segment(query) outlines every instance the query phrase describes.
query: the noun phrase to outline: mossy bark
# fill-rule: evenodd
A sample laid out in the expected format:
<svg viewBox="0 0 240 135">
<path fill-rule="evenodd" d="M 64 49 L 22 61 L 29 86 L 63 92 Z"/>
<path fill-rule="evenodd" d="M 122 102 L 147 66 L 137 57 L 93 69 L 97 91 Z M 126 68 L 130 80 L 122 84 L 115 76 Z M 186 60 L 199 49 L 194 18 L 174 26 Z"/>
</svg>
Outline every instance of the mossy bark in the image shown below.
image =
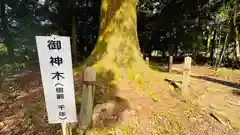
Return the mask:
<svg viewBox="0 0 240 135">
<path fill-rule="evenodd" d="M 237 23 L 237 11 L 234 12 L 233 21 L 234 25 L 235 37 L 235 49 L 234 53 L 236 62 L 239 60 L 240 54 L 239 38 L 238 28 Z"/>
<path fill-rule="evenodd" d="M 109 68 L 129 68 L 139 66 L 144 67 L 148 67 L 140 56 L 140 49 L 138 41 L 137 30 L 136 7 L 136 0 L 102 0 L 100 16 L 100 21 L 101 21 L 98 40 L 93 51 L 90 56 L 86 61 L 85 65 L 90 66 Z"/>
</svg>

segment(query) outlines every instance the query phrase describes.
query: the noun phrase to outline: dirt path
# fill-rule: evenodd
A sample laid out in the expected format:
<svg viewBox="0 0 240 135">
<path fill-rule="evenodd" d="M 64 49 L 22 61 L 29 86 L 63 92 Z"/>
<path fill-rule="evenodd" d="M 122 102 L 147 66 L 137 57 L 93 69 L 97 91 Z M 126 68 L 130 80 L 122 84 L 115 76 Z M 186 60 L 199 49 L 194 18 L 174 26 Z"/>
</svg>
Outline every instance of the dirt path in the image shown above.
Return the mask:
<svg viewBox="0 0 240 135">
<path fill-rule="evenodd" d="M 110 115 L 106 116 L 115 118 L 115 125 L 110 127 L 114 127 L 114 132 L 117 129 L 121 129 L 128 134 L 147 135 L 164 134 L 169 134 L 176 135 L 174 134 L 193 135 L 206 135 L 210 134 L 215 135 L 236 135 L 240 134 L 238 129 L 233 128 L 233 123 L 229 123 L 213 109 L 209 109 L 215 105 L 222 104 L 218 107 L 226 106 L 216 99 L 220 100 L 225 96 L 224 86 L 215 85 L 209 84 L 205 81 L 197 78 L 191 80 L 190 91 L 191 89 L 191 102 L 189 103 L 183 100 L 168 83 L 164 82 L 164 78 L 171 78 L 178 81 L 183 79 L 181 75 L 175 74 L 162 73 L 158 74 L 157 72 L 149 77 L 147 75 L 143 77 L 146 80 L 137 80 L 133 81 L 126 77 L 123 80 L 119 86 L 121 86 L 116 96 L 124 101 L 124 105 L 113 103 L 112 106 L 120 106 L 124 107 L 118 110 L 122 115 Z M 225 112 L 231 113 L 236 106 Z M 231 118 L 238 118 L 237 114 Z M 229 95 L 228 100 L 233 98 Z M 140 82 L 142 87 L 138 87 Z M 206 88 L 202 84 L 206 84 Z M 108 127 L 105 123 L 105 128 Z M 210 97 L 214 94 L 213 98 Z M 125 108 L 127 103 L 128 107 Z M 133 88 L 139 88 L 136 90 Z M 215 101 L 211 101 L 212 98 Z"/>
<path fill-rule="evenodd" d="M 157 72 L 146 74 L 141 77 L 137 74 L 133 79 L 124 75 L 121 82 L 116 86 L 108 83 L 108 86 L 115 89 L 114 93 L 106 96 L 102 94 L 102 98 L 110 99 L 104 102 L 108 109 L 98 120 L 93 122 L 93 128 L 97 128 L 102 130 L 104 135 L 108 133 L 105 129 L 112 130 L 109 134 L 121 134 L 124 132 L 127 134 L 146 135 L 165 134 L 173 135 L 177 134 L 186 135 L 236 135 L 240 134 L 239 130 L 240 126 L 240 97 L 232 92 L 238 86 L 239 80 L 237 79 L 239 74 L 237 71 L 233 73 L 227 70 L 224 70 L 228 75 L 221 72 L 217 73 L 207 68 L 197 67 L 193 67 L 191 81 L 189 89 L 191 96 L 191 102 L 184 101 L 181 96 L 171 85 L 164 81 L 165 78 L 170 78 L 179 81 L 183 80 L 182 76 L 174 73 L 180 73 L 179 69 L 182 65 L 178 65 L 173 68 L 178 72 L 171 73 Z M 15 79 L 19 81 L 24 80 L 24 82 L 17 82 L 24 85 L 18 85 L 14 95 L 7 99 L 5 103 L 0 104 L 0 135 L 26 135 L 30 134 L 37 135 L 53 135 L 61 134 L 59 125 L 53 125 L 47 124 L 46 113 L 42 89 L 41 84 L 37 83 L 40 78 L 39 73 L 31 73 L 24 77 Z M 81 75 L 75 77 L 77 90 L 81 85 Z M 96 106 L 101 105 L 100 101 Z M 137 78 L 145 78 L 140 80 Z M 103 90 L 99 87 L 99 91 Z"/>
<path fill-rule="evenodd" d="M 227 76 L 222 76 L 217 73 L 208 73 L 213 71 L 211 71 L 205 72 L 205 75 L 198 70 L 198 67 L 194 67 L 193 72 L 191 84 L 191 88 L 194 92 L 192 93 L 199 93 L 199 96 L 196 97 L 196 100 L 199 106 L 203 107 L 207 109 L 211 112 L 214 113 L 226 123 L 224 124 L 230 124 L 234 127 L 240 128 L 240 97 L 237 93 L 233 92 L 239 90 L 239 80 L 230 80 L 223 79 Z M 237 74 L 228 72 L 228 78 L 236 78 L 240 77 L 240 75 L 238 72 Z M 211 75 L 211 74 L 215 74 L 216 75 Z"/>
<path fill-rule="evenodd" d="M 47 119 L 45 107 L 44 105 L 43 90 L 39 83 L 40 75 L 38 72 L 25 72 L 14 75 L 7 78 L 2 88 L 0 93 L 2 101 L 0 105 L 0 135 L 28 135 L 33 134 L 39 135 L 56 134 L 57 128 L 48 124 L 47 123 Z"/>
<path fill-rule="evenodd" d="M 191 81 L 189 89 L 191 93 L 192 97 L 191 101 L 196 103 L 195 104 L 217 117 L 221 122 L 221 123 L 234 128 L 240 128 L 240 97 L 238 93 L 240 89 L 239 84 L 240 86 L 239 76 L 240 78 L 240 72 L 238 71 L 233 71 L 228 69 L 222 68 L 218 70 L 214 70 L 210 68 L 194 66 L 192 68 Z M 174 69 L 179 71 L 182 65 L 177 65 Z"/>
</svg>

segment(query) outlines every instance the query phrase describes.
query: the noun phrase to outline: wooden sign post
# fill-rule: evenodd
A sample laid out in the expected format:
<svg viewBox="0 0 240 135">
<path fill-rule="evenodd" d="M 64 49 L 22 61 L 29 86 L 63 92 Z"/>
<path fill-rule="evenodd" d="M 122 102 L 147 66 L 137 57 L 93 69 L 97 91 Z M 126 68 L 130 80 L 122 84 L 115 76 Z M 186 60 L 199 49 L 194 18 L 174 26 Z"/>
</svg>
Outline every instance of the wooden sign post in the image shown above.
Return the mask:
<svg viewBox="0 0 240 135">
<path fill-rule="evenodd" d="M 183 89 L 186 90 L 188 88 L 190 76 L 191 70 L 191 61 L 192 61 L 191 57 L 185 57 L 184 61 L 183 74 Z"/>
<path fill-rule="evenodd" d="M 67 124 L 66 123 L 62 123 L 61 125 L 63 133 L 63 135 L 67 135 Z"/>
<path fill-rule="evenodd" d="M 80 130 L 86 130 L 88 128 L 92 121 L 93 108 L 94 98 L 95 90 L 95 86 L 94 84 L 96 80 L 96 69 L 89 67 L 85 69 L 84 74 L 84 80 L 82 92 L 82 96 L 81 105 L 79 125 Z"/>
</svg>

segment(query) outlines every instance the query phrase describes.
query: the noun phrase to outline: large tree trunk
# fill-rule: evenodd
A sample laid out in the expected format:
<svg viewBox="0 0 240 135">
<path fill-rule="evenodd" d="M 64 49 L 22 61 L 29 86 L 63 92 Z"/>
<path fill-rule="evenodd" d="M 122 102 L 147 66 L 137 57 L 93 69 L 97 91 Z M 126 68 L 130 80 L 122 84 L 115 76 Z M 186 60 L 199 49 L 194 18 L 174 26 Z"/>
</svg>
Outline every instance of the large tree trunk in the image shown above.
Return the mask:
<svg viewBox="0 0 240 135">
<path fill-rule="evenodd" d="M 128 68 L 139 67 L 135 70 L 144 69 L 144 67 L 148 67 L 140 56 L 140 49 L 138 41 L 137 30 L 136 7 L 136 0 L 102 0 L 101 6 L 100 21 L 101 22 L 100 27 L 98 40 L 93 51 L 90 56 L 87 60 L 85 64 L 89 66 L 93 66 L 99 67 L 97 66 L 114 69 L 117 68 Z"/>
<path fill-rule="evenodd" d="M 150 69 L 143 59 L 140 54 L 140 50 L 139 46 L 137 33 L 136 4 L 136 0 L 102 0 L 101 7 L 100 21 L 101 21 L 98 40 L 93 51 L 86 61 L 85 60 L 84 66 L 91 66 L 97 69 L 97 84 L 99 83 L 102 85 L 96 85 L 101 88 L 103 87 L 108 89 L 98 96 L 95 97 L 94 101 L 98 102 L 99 98 L 103 98 L 100 102 L 107 101 L 116 97 L 116 92 L 118 87 L 114 85 L 117 81 L 121 81 L 121 78 L 130 77 L 127 75 L 134 75 L 134 80 L 137 74 L 146 73 Z M 88 118 L 88 123 L 79 125 L 79 129 L 84 129 L 90 125 L 90 121 Z M 93 125 L 99 118 L 93 115 Z M 86 102 L 88 98 L 83 98 L 84 102 Z M 96 90 L 96 95 L 100 92 L 99 88 L 97 92 Z M 87 92 L 83 90 L 82 96 Z"/>
</svg>

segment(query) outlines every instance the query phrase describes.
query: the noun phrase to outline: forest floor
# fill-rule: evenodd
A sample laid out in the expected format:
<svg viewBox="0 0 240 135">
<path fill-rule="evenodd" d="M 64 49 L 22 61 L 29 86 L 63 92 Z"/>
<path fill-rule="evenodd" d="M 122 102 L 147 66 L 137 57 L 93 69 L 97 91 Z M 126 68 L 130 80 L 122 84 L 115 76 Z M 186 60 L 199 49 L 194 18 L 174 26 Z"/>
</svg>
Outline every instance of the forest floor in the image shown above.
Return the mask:
<svg viewBox="0 0 240 135">
<path fill-rule="evenodd" d="M 215 70 L 208 67 L 198 66 L 192 66 L 192 71 L 189 85 L 187 90 L 189 94 L 187 97 L 181 94 L 181 90 L 164 80 L 166 79 L 170 80 L 181 87 L 181 81 L 187 79 L 181 76 L 181 64 L 174 65 L 173 73 L 166 73 L 166 65 L 155 65 L 153 69 L 154 74 L 145 74 L 144 77 L 135 76 L 130 78 L 123 74 L 121 82 L 116 86 L 110 87 L 116 91 L 109 96 L 115 96 L 112 99 L 104 102 L 96 99 L 97 103 L 94 109 L 94 118 L 92 130 L 89 130 L 88 133 L 93 132 L 104 135 L 109 134 L 125 135 L 126 134 L 146 135 L 165 134 L 173 135 L 177 134 L 188 135 L 240 135 L 240 93 L 239 95 L 240 74 L 239 70 L 234 70 L 223 68 Z M 40 73 L 36 71 L 22 71 L 21 73 L 8 77 L 0 91 L 0 135 L 53 135 L 61 134 L 61 128 L 59 124 L 47 124 L 47 119 L 44 98 L 40 78 Z M 75 75 L 75 84 L 76 90 L 81 89 L 81 75 Z M 76 94 L 79 95 L 79 90 Z"/>
</svg>

